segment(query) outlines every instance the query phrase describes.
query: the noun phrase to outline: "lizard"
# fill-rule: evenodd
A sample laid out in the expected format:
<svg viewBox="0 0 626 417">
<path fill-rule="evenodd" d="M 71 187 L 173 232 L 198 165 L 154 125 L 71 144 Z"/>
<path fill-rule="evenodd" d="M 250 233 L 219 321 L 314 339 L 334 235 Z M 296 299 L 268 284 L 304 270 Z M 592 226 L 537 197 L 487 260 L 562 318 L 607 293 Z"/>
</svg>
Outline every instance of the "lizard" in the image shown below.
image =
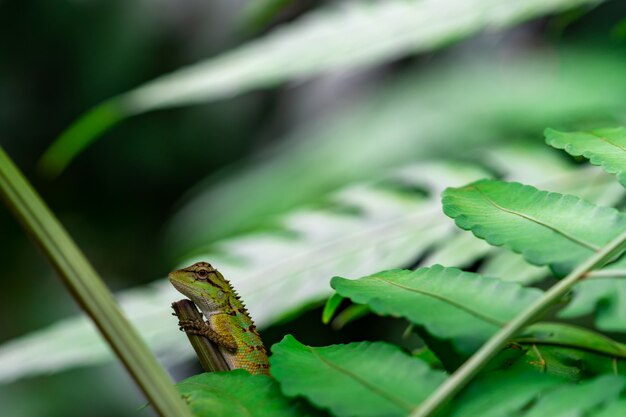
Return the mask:
<svg viewBox="0 0 626 417">
<path fill-rule="evenodd" d="M 253 374 L 262 374 L 269 375 L 269 363 L 266 350 L 259 334 L 248 312 L 240 298 L 231 285 L 219 271 L 206 262 L 198 262 L 188 267 L 174 271 L 169 274 L 169 280 L 178 291 L 191 299 L 202 312 L 206 320 L 183 320 L 179 321 L 180 328 L 187 333 L 205 336 L 219 347 L 220 352 L 231 369 L 244 369 Z"/>
</svg>

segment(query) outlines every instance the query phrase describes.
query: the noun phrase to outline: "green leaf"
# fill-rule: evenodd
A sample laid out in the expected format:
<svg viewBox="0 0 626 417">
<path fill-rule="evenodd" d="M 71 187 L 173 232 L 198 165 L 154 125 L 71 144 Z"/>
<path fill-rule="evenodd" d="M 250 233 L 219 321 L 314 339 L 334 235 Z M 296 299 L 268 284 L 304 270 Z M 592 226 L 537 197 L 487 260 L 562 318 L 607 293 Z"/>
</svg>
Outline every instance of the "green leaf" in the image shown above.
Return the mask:
<svg viewBox="0 0 626 417">
<path fill-rule="evenodd" d="M 501 129 L 537 132 L 556 121 L 563 123 L 585 114 L 606 114 L 607 110 L 623 112 L 626 86 L 626 61 L 613 54 L 596 48 L 588 51 L 555 50 L 540 53 L 529 51 L 493 65 L 498 58 L 497 52 L 474 51 L 471 55 L 458 54 L 427 70 L 414 70 L 397 74 L 372 93 L 361 91 L 355 104 L 328 111 L 323 119 L 309 120 L 286 137 L 273 139 L 279 145 L 246 164 L 238 164 L 230 176 L 214 175 L 195 188 L 188 201 L 170 223 L 167 237 L 170 256 L 177 258 L 226 236 L 264 226 L 269 219 L 298 205 L 316 205 L 324 195 L 342 185 L 365 179 L 377 179 L 391 168 L 433 156 L 447 160 L 458 157 L 466 159 L 466 147 L 489 147 L 488 162 L 509 178 L 543 188 L 576 195 L 604 206 L 614 203 L 595 201 L 589 193 L 599 189 L 614 199 L 624 194 L 624 189 L 613 177 L 594 167 L 589 171 L 579 170 L 558 152 L 550 151 L 546 146 L 516 147 L 507 152 L 492 143 L 509 136 L 501 133 Z M 429 171 L 423 177 L 437 179 L 436 173 Z M 606 186 L 619 189 L 607 194 Z M 559 64 L 559 71 L 555 71 L 555 58 Z M 450 266 L 460 266 L 446 262 L 436 262 Z M 245 194 L 247 204 L 240 204 Z"/>
<path fill-rule="evenodd" d="M 373 3 L 362 0 L 314 11 L 293 23 L 282 26 L 268 35 L 213 58 L 178 70 L 160 77 L 122 95 L 109 100 L 107 105 L 123 111 L 126 117 L 157 109 L 191 104 L 228 97 L 261 87 L 276 85 L 289 79 L 300 79 L 331 70 L 356 68 L 388 61 L 410 53 L 430 50 L 482 30 L 512 26 L 524 20 L 586 4 L 595 3 L 599 0 L 520 0 L 504 3 L 491 0 L 468 0 L 462 3 L 455 0 L 432 2 L 393 0 Z M 68 128 L 42 158 L 41 167 L 51 175 L 56 175 L 84 148 L 95 139 L 102 129 L 80 129 L 81 120 L 94 120 L 92 112 L 101 111 L 97 107 Z"/>
<path fill-rule="evenodd" d="M 331 281 L 331 286 L 341 295 L 361 304 L 367 304 L 375 313 L 407 318 L 411 322 L 426 329 L 433 336 L 442 339 L 450 339 L 460 353 L 469 354 L 479 347 L 503 325 L 523 309 L 541 296 L 541 290 L 521 287 L 518 283 L 510 283 L 451 268 L 436 265 L 431 268 L 421 268 L 415 271 L 407 270 L 392 270 L 378 273 L 355 280 L 334 277 Z"/>
<path fill-rule="evenodd" d="M 606 407 L 599 410 L 595 410 L 595 411 L 588 414 L 589 417 L 613 417 L 626 415 L 626 398 L 620 398 L 619 400 L 610 404 Z"/>
<path fill-rule="evenodd" d="M 344 299 L 345 298 L 335 293 L 328 299 L 324 307 L 322 314 L 322 321 L 324 324 L 328 324 L 334 315 L 337 309 Z"/>
<path fill-rule="evenodd" d="M 508 370 L 494 371 L 478 377 L 454 402 L 451 412 L 446 417 L 507 417 L 521 415 L 517 413 L 523 410 L 534 399 L 539 395 L 563 383 L 562 379 L 547 374 L 543 374 L 532 369 L 520 368 L 516 368 Z"/>
<path fill-rule="evenodd" d="M 626 186 L 626 128 L 618 127 L 576 132 L 562 132 L 551 129 L 546 129 L 545 134 L 547 143 L 555 148 L 564 150 L 572 156 L 582 156 L 587 159 L 594 165 L 600 166 L 608 173 L 615 174 L 622 185 Z"/>
<path fill-rule="evenodd" d="M 331 323 L 332 328 L 335 330 L 339 330 L 341 329 L 350 323 L 363 317 L 370 314 L 372 312 L 367 305 L 361 305 L 355 304 L 347 307 L 343 310 L 335 317 Z"/>
<path fill-rule="evenodd" d="M 278 380 L 284 393 L 289 396 L 303 396 L 317 406 L 330 409 L 333 414 L 339 417 L 398 417 L 405 416 L 430 394 L 445 378 L 445 373 L 430 369 L 425 363 L 402 352 L 398 347 L 382 342 L 363 342 L 322 347 L 310 347 L 302 344 L 291 336 L 286 336 L 282 341 L 272 347 L 273 354 L 270 359 L 272 375 Z"/>
<path fill-rule="evenodd" d="M 626 346 L 603 335 L 586 329 L 570 325 L 558 323 L 539 323 L 528 327 L 520 336 L 513 339 L 514 345 L 527 348 L 526 362 L 544 372 L 565 377 L 572 380 L 578 380 L 604 374 L 626 374 Z"/>
<path fill-rule="evenodd" d="M 251 375 L 242 369 L 229 372 L 221 372 L 205 373 L 188 378 L 178 383 L 177 388 L 186 400 L 196 417 L 217 417 L 221 416 L 236 417 L 298 417 L 311 414 L 305 412 L 302 405 L 282 395 L 276 381 L 265 375 Z"/>
<path fill-rule="evenodd" d="M 604 375 L 590 381 L 583 382 L 578 385 L 565 385 L 545 394 L 537 402 L 528 413 L 522 414 L 526 417 L 559 417 L 582 416 L 598 407 L 616 400 L 626 384 L 626 380 L 622 377 L 610 375 Z"/>
<path fill-rule="evenodd" d="M 557 275 L 564 275 L 626 229 L 626 216 L 612 208 L 597 206 L 573 196 L 542 191 L 530 186 L 493 180 L 481 180 L 460 188 L 448 189 L 443 194 L 444 212 L 453 219 L 460 228 L 471 231 L 477 236 L 496 246 L 503 246 L 517 253 L 522 254 L 527 261 L 536 265 L 550 265 Z"/>
<path fill-rule="evenodd" d="M 573 291 L 574 295 L 572 300 L 564 309 L 559 312 L 559 316 L 563 318 L 572 318 L 595 313 L 594 316 L 595 323 L 598 328 L 607 331 L 617 331 L 622 332 L 626 331 L 626 300 L 623 296 L 626 292 L 626 282 L 622 279 L 598 278 L 595 278 L 583 281 L 576 286 Z"/>
</svg>

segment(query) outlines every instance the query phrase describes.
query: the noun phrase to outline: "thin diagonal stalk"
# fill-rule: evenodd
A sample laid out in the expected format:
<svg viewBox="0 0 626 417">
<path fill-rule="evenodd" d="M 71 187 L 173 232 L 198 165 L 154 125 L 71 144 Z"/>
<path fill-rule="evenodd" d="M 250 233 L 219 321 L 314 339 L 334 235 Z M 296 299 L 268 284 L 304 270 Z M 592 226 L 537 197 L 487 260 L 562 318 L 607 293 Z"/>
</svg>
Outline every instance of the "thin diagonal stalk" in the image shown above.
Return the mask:
<svg viewBox="0 0 626 417">
<path fill-rule="evenodd" d="M 425 417 L 432 416 L 470 382 L 493 357 L 505 347 L 507 343 L 523 329 L 541 316 L 552 306 L 560 301 L 565 294 L 580 280 L 584 278 L 592 269 L 605 262 L 626 248 L 626 230 L 602 248 L 573 271 L 566 277 L 549 289 L 542 297 L 532 304 L 504 326 L 491 338 L 470 358 L 447 379 L 436 391 L 411 413 L 409 417 Z"/>
<path fill-rule="evenodd" d="M 120 310 L 112 295 L 83 254 L 49 209 L 0 146 L 0 195 L 27 232 L 41 249 L 59 275 L 66 286 L 83 309 L 91 318 L 150 402 L 162 417 L 192 417 L 191 412 L 173 386 L 172 381 Z"/>
</svg>

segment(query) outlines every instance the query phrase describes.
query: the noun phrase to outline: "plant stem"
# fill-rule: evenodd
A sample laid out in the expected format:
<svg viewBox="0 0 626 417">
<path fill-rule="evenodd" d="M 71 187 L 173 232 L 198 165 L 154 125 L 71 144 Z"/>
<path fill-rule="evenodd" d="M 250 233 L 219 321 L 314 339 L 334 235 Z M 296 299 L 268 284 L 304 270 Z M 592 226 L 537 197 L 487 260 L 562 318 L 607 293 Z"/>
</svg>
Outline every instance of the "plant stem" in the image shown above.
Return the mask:
<svg viewBox="0 0 626 417">
<path fill-rule="evenodd" d="M 113 296 L 80 250 L 62 226 L 0 146 L 0 194 L 26 231 L 40 248 L 52 265 L 66 286 L 85 312 L 89 315 L 123 364 L 159 414 L 165 417 L 192 417 L 191 412 L 175 389 L 169 376 L 161 366 L 119 308 Z"/>
<path fill-rule="evenodd" d="M 204 336 L 187 333 L 187 336 L 197 355 L 201 365 L 206 372 L 230 371 L 230 368 L 221 354 L 217 345 Z M 185 299 L 173 303 L 172 307 L 179 320 L 203 320 L 203 316 L 198 311 L 195 305 L 192 301 Z"/>
<path fill-rule="evenodd" d="M 491 359 L 515 336 L 525 327 L 541 316 L 547 310 L 556 303 L 571 289 L 573 285 L 586 276 L 588 272 L 623 250 L 626 246 L 626 232 L 623 232 L 579 266 L 567 276 L 552 287 L 542 297 L 532 304 L 504 326 L 493 336 L 471 357 L 459 368 L 430 396 L 410 414 L 410 417 L 425 417 L 432 416 L 470 382 Z"/>
</svg>

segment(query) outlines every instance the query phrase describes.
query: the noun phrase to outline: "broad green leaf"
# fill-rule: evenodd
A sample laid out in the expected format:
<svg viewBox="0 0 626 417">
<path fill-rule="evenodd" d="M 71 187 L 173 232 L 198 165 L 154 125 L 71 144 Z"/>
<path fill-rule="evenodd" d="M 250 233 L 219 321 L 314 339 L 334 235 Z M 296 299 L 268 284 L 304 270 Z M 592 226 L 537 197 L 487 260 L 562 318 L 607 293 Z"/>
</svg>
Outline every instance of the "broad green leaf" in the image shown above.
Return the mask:
<svg viewBox="0 0 626 417">
<path fill-rule="evenodd" d="M 587 413 L 601 406 L 617 400 L 626 385 L 626 381 L 623 377 L 611 375 L 605 375 L 592 380 L 583 382 L 577 385 L 565 385 L 543 395 L 532 407 L 529 412 L 522 414 L 525 417 L 560 417 L 583 416 Z"/>
<path fill-rule="evenodd" d="M 278 417 L 298 417 L 311 415 L 304 406 L 286 397 L 282 394 L 276 381 L 265 375 L 251 375 L 242 369 L 229 372 L 223 372 L 205 373 L 188 378 L 178 383 L 177 388 L 189 405 L 195 417 L 263 417 L 267 416 Z"/>
<path fill-rule="evenodd" d="M 451 410 L 447 417 L 507 417 L 525 415 L 520 413 L 534 399 L 541 394 L 563 383 L 563 380 L 552 375 L 544 374 L 532 369 L 524 368 L 514 368 L 507 370 L 494 371 L 478 377 L 454 402 Z"/>
<path fill-rule="evenodd" d="M 582 156 L 588 159 L 592 164 L 600 166 L 609 173 L 614 174 L 622 185 L 626 186 L 626 128 L 621 127 L 619 128 L 609 128 L 586 131 L 574 132 L 562 132 L 551 129 L 546 129 L 545 134 L 547 143 L 555 148 L 562 149 L 573 156 Z"/>
<path fill-rule="evenodd" d="M 573 196 L 542 191 L 530 186 L 493 180 L 481 180 L 460 188 L 446 190 L 443 195 L 444 212 L 453 219 L 460 228 L 471 231 L 477 236 L 496 246 L 501 246 L 523 255 L 526 260 L 535 265 L 550 265 L 557 275 L 564 275 L 620 233 L 626 228 L 626 216 L 612 208 L 597 206 Z"/>
<path fill-rule="evenodd" d="M 272 375 L 279 381 L 282 391 L 289 396 L 303 396 L 316 406 L 328 409 L 338 417 L 396 417 L 406 416 L 438 386 L 445 378 L 445 373 L 431 369 L 422 361 L 408 355 L 395 346 L 381 342 L 363 342 L 322 347 L 312 347 L 304 345 L 291 336 L 286 336 L 282 341 L 271 348 L 273 353 L 270 359 Z"/>
<path fill-rule="evenodd" d="M 613 417 L 626 415 L 626 398 L 620 398 L 619 400 L 608 405 L 604 408 L 590 412 L 588 417 Z"/>
<path fill-rule="evenodd" d="M 574 294 L 572 301 L 559 313 L 560 317 L 567 318 L 579 317 L 585 315 L 594 314 L 594 318 L 597 328 L 607 331 L 617 331 L 622 332 L 626 331 L 626 299 L 623 298 L 626 293 L 626 282 L 622 279 L 600 278 L 593 278 L 579 283 L 573 290 Z"/>
<path fill-rule="evenodd" d="M 45 154 L 41 165 L 51 174 L 58 174 L 75 156 L 107 128 L 123 118 L 156 109 L 192 104 L 231 96 L 260 87 L 275 85 L 289 79 L 300 79 L 331 70 L 356 68 L 388 61 L 410 53 L 429 50 L 482 30 L 507 27 L 528 19 L 586 4 L 595 4 L 599 0 L 520 0 L 502 3 L 498 0 L 442 0 L 438 1 L 390 0 L 374 3 L 362 0 L 325 8 L 308 14 L 294 23 L 282 26 L 268 35 L 213 58 L 178 70 L 149 82 L 106 102 L 87 113 L 65 131 Z"/>
<path fill-rule="evenodd" d="M 415 271 L 407 270 L 391 270 L 352 280 L 336 277 L 331 280 L 331 286 L 341 295 L 357 303 L 369 305 L 373 312 L 380 314 L 406 318 L 411 322 L 423 328 L 436 338 L 449 339 L 461 353 L 470 354 L 480 346 L 503 325 L 540 296 L 542 291 L 522 287 L 518 284 L 505 282 L 452 268 L 447 268 L 437 265 L 430 268 L 421 268 Z"/>
</svg>

